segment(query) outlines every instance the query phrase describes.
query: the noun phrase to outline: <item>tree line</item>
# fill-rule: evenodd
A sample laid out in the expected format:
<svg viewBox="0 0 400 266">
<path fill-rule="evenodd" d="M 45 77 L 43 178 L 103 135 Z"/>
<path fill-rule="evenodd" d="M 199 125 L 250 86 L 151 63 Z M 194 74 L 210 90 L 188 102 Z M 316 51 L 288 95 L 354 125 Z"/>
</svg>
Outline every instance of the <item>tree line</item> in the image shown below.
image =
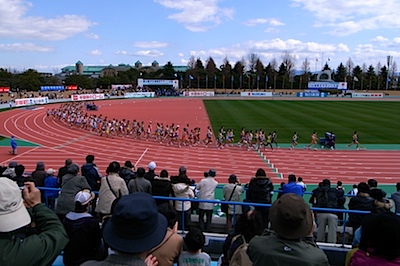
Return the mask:
<svg viewBox="0 0 400 266">
<path fill-rule="evenodd" d="M 65 85 L 77 85 L 82 88 L 98 88 L 105 89 L 110 88 L 111 84 L 131 84 L 135 87 L 138 78 L 150 78 L 179 79 L 181 89 L 191 88 L 214 89 L 249 89 L 253 90 L 274 89 L 307 89 L 307 82 L 316 80 L 317 72 L 322 69 L 317 67 L 320 63 L 306 58 L 296 69 L 296 59 L 291 53 L 286 52 L 281 55 L 279 62 L 275 57 L 266 66 L 257 54 L 252 53 L 247 56 L 247 60 L 244 58 L 232 64 L 226 56 L 223 61 L 219 68 L 211 56 L 204 61 L 200 58 L 190 57 L 187 64 L 187 70 L 183 72 L 175 71 L 173 64 L 169 62 L 159 69 L 137 69 L 133 67 L 126 71 L 120 72 L 116 75 L 99 77 L 95 78 L 81 75 L 69 75 L 65 79 L 61 79 L 56 76 L 44 76 L 36 70 L 30 69 L 20 72 L 0 68 L 0 86 L 8 86 L 14 90 L 18 89 L 30 91 L 38 91 L 40 86 Z M 371 90 L 398 89 L 398 80 L 397 65 L 395 61 L 383 65 L 379 62 L 376 66 L 363 64 L 356 66 L 350 57 L 345 64 L 341 63 L 333 70 L 329 64 L 329 60 L 323 65 L 322 70 L 331 70 L 333 82 L 348 82 L 348 89 L 361 90 Z M 315 72 L 310 70 L 315 62 Z"/>
</svg>

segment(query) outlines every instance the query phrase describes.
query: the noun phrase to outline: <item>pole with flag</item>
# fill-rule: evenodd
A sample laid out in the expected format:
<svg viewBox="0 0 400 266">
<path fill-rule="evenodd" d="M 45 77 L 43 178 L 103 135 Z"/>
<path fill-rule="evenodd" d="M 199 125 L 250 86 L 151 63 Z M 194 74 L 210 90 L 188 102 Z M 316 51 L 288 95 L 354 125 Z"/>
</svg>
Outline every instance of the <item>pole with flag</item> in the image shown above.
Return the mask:
<svg viewBox="0 0 400 266">
<path fill-rule="evenodd" d="M 265 79 L 265 89 L 269 88 L 268 87 L 268 74 Z"/>
<path fill-rule="evenodd" d="M 231 90 L 233 90 L 234 77 L 235 76 L 231 75 Z"/>
<path fill-rule="evenodd" d="M 195 79 L 194 78 L 192 75 L 189 75 L 189 88 L 191 88 L 191 81 Z"/>
<path fill-rule="evenodd" d="M 240 75 L 239 80 L 240 85 L 240 89 L 242 89 L 242 78 L 243 80 L 242 75 Z"/>
<path fill-rule="evenodd" d="M 206 74 L 206 89 L 208 89 L 208 74 Z"/>
<path fill-rule="evenodd" d="M 217 78 L 216 74 L 214 74 L 214 91 L 216 88 L 216 84 Z"/>
<path fill-rule="evenodd" d="M 260 76 L 257 76 L 257 90 L 259 90 L 259 86 Z"/>
<path fill-rule="evenodd" d="M 200 84 L 200 77 L 198 74 L 197 81 L 197 86 L 199 90 Z"/>
</svg>

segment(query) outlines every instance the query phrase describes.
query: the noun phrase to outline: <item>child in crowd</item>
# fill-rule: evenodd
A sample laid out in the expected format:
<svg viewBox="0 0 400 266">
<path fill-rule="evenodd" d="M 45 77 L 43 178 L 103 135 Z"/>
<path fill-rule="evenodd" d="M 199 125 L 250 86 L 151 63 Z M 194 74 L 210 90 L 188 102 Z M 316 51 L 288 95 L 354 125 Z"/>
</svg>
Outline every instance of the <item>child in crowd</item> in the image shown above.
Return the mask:
<svg viewBox="0 0 400 266">
<path fill-rule="evenodd" d="M 178 261 L 178 266 L 211 266 L 211 260 L 210 256 L 206 253 L 201 251 L 204 246 L 205 242 L 205 237 L 201 230 L 193 226 L 186 235 L 184 239 L 184 242 L 187 248 L 187 251 L 183 251 L 180 255 Z"/>
<path fill-rule="evenodd" d="M 59 188 L 60 186 L 58 182 L 58 180 L 55 169 L 49 168 L 46 172 L 47 176 L 44 180 L 44 187 L 51 188 Z M 46 190 L 44 193 L 47 205 L 50 209 L 54 210 L 56 198 L 58 198 L 59 192 L 60 191 L 54 190 Z"/>
</svg>

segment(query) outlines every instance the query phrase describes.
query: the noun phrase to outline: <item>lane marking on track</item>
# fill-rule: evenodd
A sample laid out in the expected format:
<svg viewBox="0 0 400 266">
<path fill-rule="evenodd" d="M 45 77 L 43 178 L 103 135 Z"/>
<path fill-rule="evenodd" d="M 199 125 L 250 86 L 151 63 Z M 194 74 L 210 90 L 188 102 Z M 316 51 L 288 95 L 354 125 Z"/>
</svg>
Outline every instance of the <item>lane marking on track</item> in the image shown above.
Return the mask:
<svg viewBox="0 0 400 266">
<path fill-rule="evenodd" d="M 140 157 L 139 158 L 134 165 L 135 165 L 135 169 L 136 167 L 141 160 L 147 152 L 148 150 L 148 149 L 147 147 L 145 151 L 144 149 L 144 151 Z"/>
<path fill-rule="evenodd" d="M 12 162 L 10 161 L 14 161 L 18 158 L 35 150 L 41 147 L 39 146 L 38 146 L 34 148 L 24 152 L 15 156 L 13 156 L 13 157 L 2 162 L 0 164 L 3 164 L 9 161 Z"/>
<path fill-rule="evenodd" d="M 83 135 L 77 138 L 71 139 L 71 140 L 54 147 L 56 149 L 60 149 L 65 147 L 69 145 L 77 142 L 81 140 L 83 140 L 90 136 L 92 136 L 92 134 L 90 133 Z"/>
</svg>

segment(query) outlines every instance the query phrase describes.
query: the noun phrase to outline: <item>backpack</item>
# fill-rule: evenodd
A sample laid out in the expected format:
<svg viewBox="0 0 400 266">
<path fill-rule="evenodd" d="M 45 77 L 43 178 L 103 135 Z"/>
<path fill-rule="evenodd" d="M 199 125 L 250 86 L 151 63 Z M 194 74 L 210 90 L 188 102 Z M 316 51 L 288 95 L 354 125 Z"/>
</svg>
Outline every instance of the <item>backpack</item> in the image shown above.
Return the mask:
<svg viewBox="0 0 400 266">
<path fill-rule="evenodd" d="M 317 197 L 317 205 L 318 207 L 331 208 L 337 207 L 337 202 L 336 203 L 335 200 L 337 201 L 337 197 L 336 199 L 334 199 L 328 195 L 328 191 L 332 189 L 324 187 L 323 187 L 320 189 L 319 189 Z M 332 191 L 330 192 L 332 193 Z M 330 195 L 332 196 L 334 195 Z M 336 194 L 336 191 L 335 192 Z"/>
<path fill-rule="evenodd" d="M 233 238 L 231 242 L 231 247 L 237 239 L 240 238 L 242 239 L 243 243 L 238 246 L 232 255 L 229 262 L 229 266 L 250 266 L 253 264 L 247 254 L 248 244 L 245 240 L 245 238 L 240 234 Z"/>
</svg>

